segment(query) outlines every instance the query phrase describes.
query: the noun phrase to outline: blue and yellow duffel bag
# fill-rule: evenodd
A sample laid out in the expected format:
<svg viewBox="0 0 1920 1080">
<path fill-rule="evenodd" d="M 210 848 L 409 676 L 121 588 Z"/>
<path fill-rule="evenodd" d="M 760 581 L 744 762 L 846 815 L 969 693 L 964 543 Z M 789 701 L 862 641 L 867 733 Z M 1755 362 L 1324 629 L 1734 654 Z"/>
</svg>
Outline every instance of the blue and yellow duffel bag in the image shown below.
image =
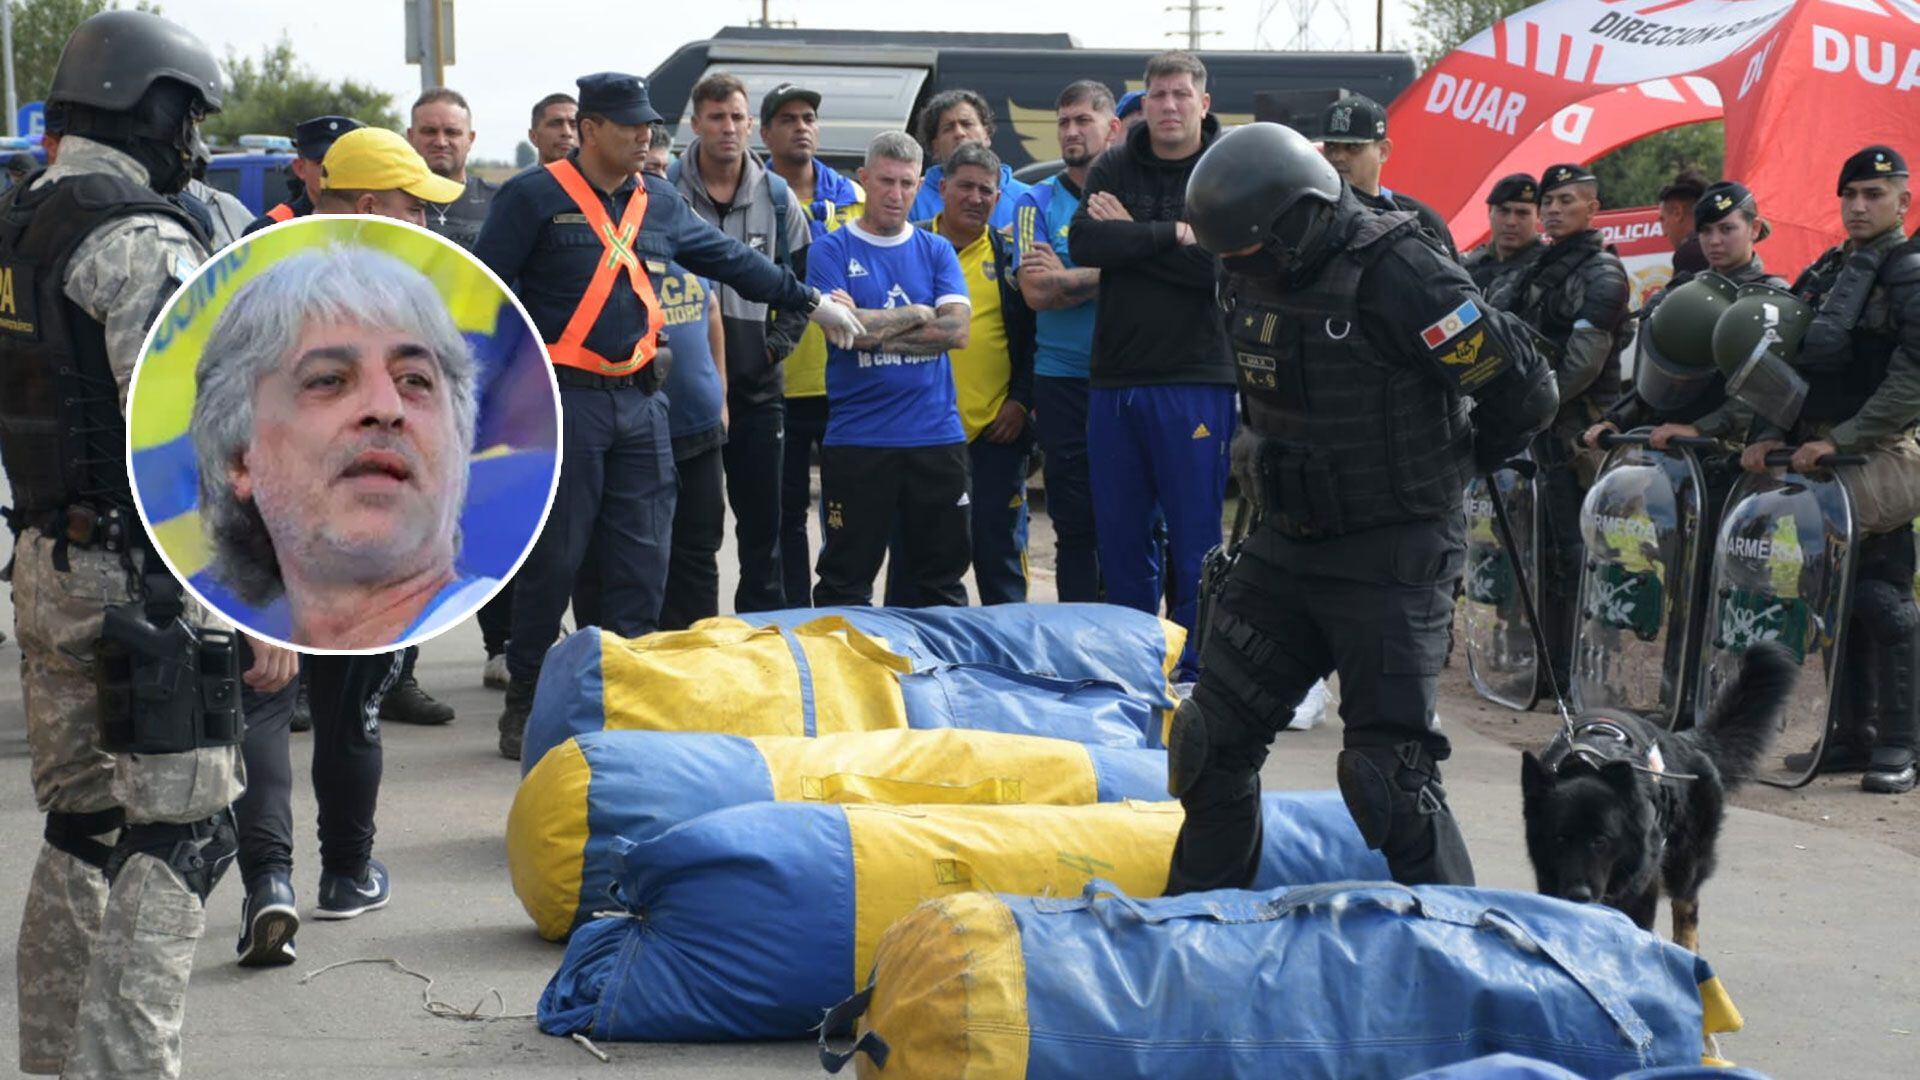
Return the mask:
<svg viewBox="0 0 1920 1080">
<path fill-rule="evenodd" d="M 1091 746 L 1055 739 L 975 731 L 905 729 L 814 738 L 627 731 L 595 732 L 570 739 L 548 753 L 527 773 L 516 794 L 506 827 L 508 862 L 514 891 L 544 937 L 558 941 L 599 910 L 616 905 L 609 891 L 618 869 L 613 840 L 648 840 L 677 824 L 725 807 L 763 801 L 905 804 L 1078 804 L 1164 798 L 1166 763 L 1164 751 Z"/>
<path fill-rule="evenodd" d="M 817 1025 L 826 1009 L 864 985 L 881 935 L 923 900 L 977 891 L 1075 897 L 1091 879 L 1110 878 L 1142 896 L 1162 892 L 1182 814 L 1179 804 L 1127 802 L 1079 806 L 878 806 L 764 802 L 712 812 L 638 844 L 615 842 L 623 850 L 618 892 L 631 916 L 598 919 L 577 929 L 539 1004 L 539 1023 L 545 1033 L 617 1040 L 692 1041 L 799 1037 Z M 1384 859 L 1366 848 L 1337 792 L 1305 792 L 1265 795 L 1263 847 L 1257 881 L 1260 886 L 1386 876 Z"/>
<path fill-rule="evenodd" d="M 854 1059 L 860 1076 L 900 1080 L 1078 1080 L 1085 1077 L 1244 1078 L 1398 1077 L 1495 1052 L 1512 1051 L 1594 1078 L 1663 1065 L 1700 1065 L 1707 1035 L 1738 1028 L 1739 1017 L 1704 960 L 1637 928 L 1619 911 L 1524 893 L 1454 887 L 1340 883 L 1255 892 L 1223 891 L 1138 901 L 1127 883 L 1098 882 L 1074 900 L 967 894 L 940 898 L 903 917 L 881 940 L 868 988 L 836 1008 L 821 1030 L 837 1034 L 859 1018 L 851 1051 L 821 1050 L 830 1072 Z"/>
<path fill-rule="evenodd" d="M 806 608 L 715 617 L 698 623 L 695 628 L 730 625 L 799 627 L 824 617 L 838 618 L 923 667 L 940 664 L 984 664 L 1071 681 L 1094 681 L 1119 685 L 1134 696 L 1161 700 L 1163 707 L 1172 707 L 1170 680 L 1186 639 L 1186 630 L 1178 624 L 1122 605 L 1082 603 L 1022 603 L 972 607 L 884 608 Z"/>
<path fill-rule="evenodd" d="M 970 663 L 924 666 L 839 618 L 827 616 L 793 628 L 733 623 L 627 639 L 593 628 L 568 636 L 547 653 L 525 734 L 523 770 L 568 738 L 601 730 L 703 731 L 740 735 L 816 735 L 909 728 L 958 728 L 1038 735 L 1109 746 L 1158 747 L 1172 703 L 1171 693 L 1138 696 L 1117 683 Z"/>
</svg>

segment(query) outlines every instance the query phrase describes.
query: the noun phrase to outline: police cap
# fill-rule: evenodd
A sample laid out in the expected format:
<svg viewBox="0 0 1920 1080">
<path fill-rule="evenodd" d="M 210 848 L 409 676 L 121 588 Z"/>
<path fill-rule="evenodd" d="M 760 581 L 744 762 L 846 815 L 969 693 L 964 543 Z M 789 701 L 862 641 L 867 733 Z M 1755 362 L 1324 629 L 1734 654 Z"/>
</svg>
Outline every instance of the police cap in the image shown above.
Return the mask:
<svg viewBox="0 0 1920 1080">
<path fill-rule="evenodd" d="M 1529 173 L 1514 173 L 1502 178 L 1493 186 L 1486 199 L 1486 203 L 1491 206 L 1513 201 L 1536 203 L 1538 199 L 1538 184 Z"/>
<path fill-rule="evenodd" d="M 1574 184 L 1590 182 L 1597 182 L 1597 177 L 1582 165 L 1574 163 L 1552 165 L 1542 175 L 1538 193 L 1543 200 L 1546 194 L 1558 188 Z"/>
<path fill-rule="evenodd" d="M 1369 143 L 1387 138 L 1387 117 L 1385 109 L 1373 100 L 1362 95 L 1350 95 L 1337 100 L 1329 106 L 1324 116 L 1322 141 L 1329 143 Z"/>
<path fill-rule="evenodd" d="M 1849 183 L 1879 178 L 1908 177 L 1909 171 L 1905 159 L 1897 151 L 1886 145 L 1871 145 L 1861 150 L 1846 160 L 1842 167 L 1836 189 L 1836 194 L 1842 194 Z"/>
<path fill-rule="evenodd" d="M 349 117 L 329 115 L 317 117 L 301 122 L 295 126 L 293 139 L 296 150 L 300 156 L 312 161 L 322 161 L 333 143 L 339 136 L 365 126 L 362 122 Z"/>
<path fill-rule="evenodd" d="M 580 77 L 576 81 L 578 89 L 578 113 L 582 118 L 597 117 L 619 124 L 633 126 L 662 122 L 664 118 L 651 106 L 645 80 L 635 75 L 612 72 L 603 72 Z"/>
<path fill-rule="evenodd" d="M 1693 215 L 1696 226 L 1704 226 L 1719 221 L 1741 209 L 1757 212 L 1757 201 L 1751 191 L 1738 181 L 1722 180 L 1711 185 L 1704 191 L 1693 207 Z"/>
</svg>

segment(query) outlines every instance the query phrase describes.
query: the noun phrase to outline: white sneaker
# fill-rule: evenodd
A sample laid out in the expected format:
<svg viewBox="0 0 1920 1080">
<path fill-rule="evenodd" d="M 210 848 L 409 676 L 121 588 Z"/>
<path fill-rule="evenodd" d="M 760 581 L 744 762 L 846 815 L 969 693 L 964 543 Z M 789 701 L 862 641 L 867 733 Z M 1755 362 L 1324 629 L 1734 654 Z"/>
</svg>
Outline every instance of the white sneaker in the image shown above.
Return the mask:
<svg viewBox="0 0 1920 1080">
<path fill-rule="evenodd" d="M 1321 723 L 1329 706 L 1329 690 L 1326 682 L 1323 680 L 1315 683 L 1296 709 L 1287 730 L 1298 731 L 1312 730 Z"/>
<path fill-rule="evenodd" d="M 483 685 L 488 689 L 505 690 L 511 681 L 505 655 L 502 653 L 489 658 L 483 670 Z"/>
</svg>

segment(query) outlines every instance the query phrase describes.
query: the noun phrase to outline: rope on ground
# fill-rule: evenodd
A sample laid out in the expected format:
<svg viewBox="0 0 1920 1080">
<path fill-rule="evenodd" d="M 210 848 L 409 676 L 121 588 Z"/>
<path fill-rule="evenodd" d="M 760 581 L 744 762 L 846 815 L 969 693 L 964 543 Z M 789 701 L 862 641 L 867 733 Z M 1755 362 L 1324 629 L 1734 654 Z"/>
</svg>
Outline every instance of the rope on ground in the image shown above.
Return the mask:
<svg viewBox="0 0 1920 1080">
<path fill-rule="evenodd" d="M 431 993 L 435 980 L 430 976 L 410 968 L 397 959 L 392 957 L 378 958 L 366 957 L 341 961 L 324 966 L 302 977 L 297 985 L 305 985 L 321 975 L 338 968 L 363 964 L 385 964 L 402 974 L 424 982 L 421 1001 L 423 1009 L 430 1015 L 442 1019 L 476 1022 L 487 1022 L 536 1018 L 536 1013 L 506 1013 L 503 997 L 496 988 L 489 986 L 485 995 L 470 1009 L 462 1010 L 450 1003 L 434 998 Z M 495 1002 L 497 1011 L 490 1015 L 483 1015 L 480 1011 L 490 998 Z"/>
</svg>

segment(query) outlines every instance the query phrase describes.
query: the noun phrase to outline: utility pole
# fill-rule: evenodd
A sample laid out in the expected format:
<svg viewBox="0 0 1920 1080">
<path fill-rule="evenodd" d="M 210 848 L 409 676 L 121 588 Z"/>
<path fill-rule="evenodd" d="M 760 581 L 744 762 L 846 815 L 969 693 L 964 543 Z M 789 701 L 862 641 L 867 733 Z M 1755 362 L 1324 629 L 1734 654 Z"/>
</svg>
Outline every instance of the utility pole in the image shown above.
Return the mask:
<svg viewBox="0 0 1920 1080">
<path fill-rule="evenodd" d="M 1375 52 L 1384 52 L 1384 16 L 1385 0 L 1376 0 L 1376 35 Z"/>
<path fill-rule="evenodd" d="M 422 89 L 429 90 L 445 86 L 445 68 L 454 64 L 454 12 L 452 0 L 404 0 L 406 31 L 406 61 L 420 66 Z"/>
<path fill-rule="evenodd" d="M 749 20 L 749 26 L 765 28 L 774 27 L 793 27 L 798 24 L 792 19 L 773 20 L 770 14 L 770 6 L 771 0 L 760 0 L 760 16 L 758 20 Z"/>
<path fill-rule="evenodd" d="M 1222 7 L 1202 4 L 1197 0 L 1187 0 L 1184 4 L 1163 9 L 1170 12 L 1184 11 L 1188 17 L 1188 24 L 1184 34 L 1186 41 L 1186 48 L 1190 51 L 1199 51 L 1203 37 L 1219 35 L 1219 31 L 1201 30 L 1200 17 L 1201 11 L 1224 11 Z M 1175 37 L 1181 36 L 1181 31 L 1169 31 L 1166 36 Z"/>
<path fill-rule="evenodd" d="M 3 73 L 5 89 L 6 129 L 9 136 L 18 136 L 18 108 L 16 98 L 11 0 L 0 0 L 0 52 L 4 52 Z"/>
</svg>

